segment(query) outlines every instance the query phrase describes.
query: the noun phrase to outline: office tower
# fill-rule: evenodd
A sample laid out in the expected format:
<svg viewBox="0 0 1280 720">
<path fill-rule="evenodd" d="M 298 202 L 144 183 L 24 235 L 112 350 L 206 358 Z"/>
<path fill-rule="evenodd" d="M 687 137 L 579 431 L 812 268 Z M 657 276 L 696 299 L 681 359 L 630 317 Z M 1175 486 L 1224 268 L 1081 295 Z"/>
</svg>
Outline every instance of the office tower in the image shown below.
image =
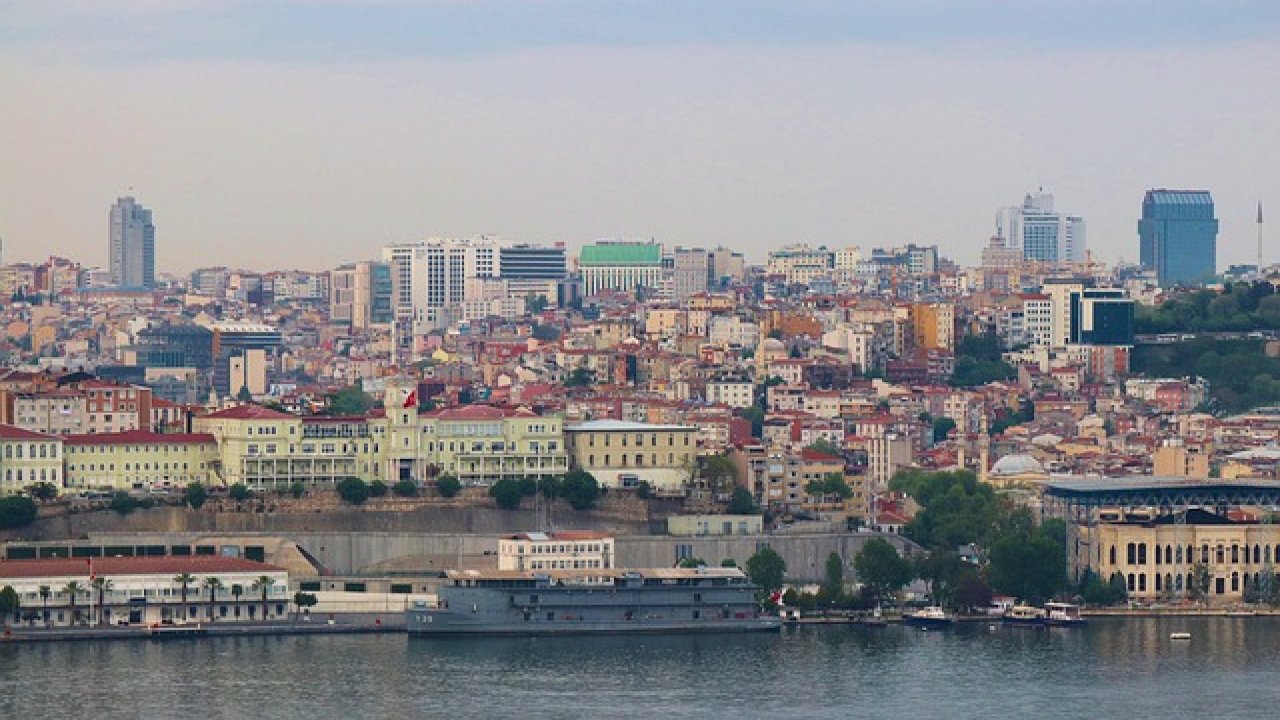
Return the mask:
<svg viewBox="0 0 1280 720">
<path fill-rule="evenodd" d="M 526 244 L 518 244 L 499 248 L 499 276 L 506 280 L 563 280 L 568 277 L 568 268 L 565 248 L 562 242 L 551 247 Z"/>
<path fill-rule="evenodd" d="M 1086 258 L 1085 222 L 1081 217 L 1062 215 L 1055 211 L 1055 199 L 1052 194 L 1039 191 L 1025 195 L 1022 206 L 1008 207 L 1001 210 L 997 218 L 997 236 L 1005 240 L 1006 247 L 1020 249 L 1024 260 L 1054 263 L 1083 262 Z"/>
<path fill-rule="evenodd" d="M 120 198 L 111 208 L 109 216 L 109 241 L 111 283 L 118 287 L 151 288 L 155 287 L 155 228 L 153 224 L 151 211 L 138 204 L 132 196 Z"/>
<path fill-rule="evenodd" d="M 1218 223 L 1214 216 L 1214 204 L 1209 191 L 1153 189 L 1146 193 L 1142 206 L 1142 216 L 1138 223 L 1140 246 L 1140 261 L 1143 266 L 1156 272 L 1158 283 L 1162 286 L 1199 283 L 1212 278 L 1216 273 L 1216 243 Z"/>
<path fill-rule="evenodd" d="M 353 328 L 362 330 L 374 325 L 383 325 L 391 323 L 393 319 L 392 299 L 393 295 L 391 265 L 385 262 L 364 261 L 344 265 L 332 271 L 330 277 L 330 317 L 334 323 L 349 324 Z"/>
</svg>

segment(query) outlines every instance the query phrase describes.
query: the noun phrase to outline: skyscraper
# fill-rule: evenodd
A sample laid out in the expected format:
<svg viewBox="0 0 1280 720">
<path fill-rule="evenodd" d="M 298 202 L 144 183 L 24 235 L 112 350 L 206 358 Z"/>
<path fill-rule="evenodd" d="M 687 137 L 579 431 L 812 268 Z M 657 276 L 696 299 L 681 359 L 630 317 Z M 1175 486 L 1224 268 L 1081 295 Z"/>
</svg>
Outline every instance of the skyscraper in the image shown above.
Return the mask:
<svg viewBox="0 0 1280 720">
<path fill-rule="evenodd" d="M 109 248 L 111 283 L 118 287 L 151 288 L 155 286 L 155 228 L 153 224 L 151 211 L 138 204 L 132 196 L 120 198 L 111 208 L 109 216 Z"/>
<path fill-rule="evenodd" d="M 1142 206 L 1142 216 L 1138 223 L 1141 265 L 1155 271 L 1160 285 L 1194 284 L 1212 278 L 1216 272 L 1216 244 L 1218 222 L 1214 215 L 1214 204 L 1209 191 L 1153 189 L 1146 193 Z"/>
<path fill-rule="evenodd" d="M 1081 217 L 1062 215 L 1055 212 L 1055 199 L 1052 194 L 1040 191 L 1026 194 L 1022 205 L 1001 209 L 997 219 L 997 236 L 1004 239 L 1006 247 L 1021 249 L 1023 259 L 1051 263 L 1082 262 L 1086 259 L 1085 224 Z"/>
</svg>

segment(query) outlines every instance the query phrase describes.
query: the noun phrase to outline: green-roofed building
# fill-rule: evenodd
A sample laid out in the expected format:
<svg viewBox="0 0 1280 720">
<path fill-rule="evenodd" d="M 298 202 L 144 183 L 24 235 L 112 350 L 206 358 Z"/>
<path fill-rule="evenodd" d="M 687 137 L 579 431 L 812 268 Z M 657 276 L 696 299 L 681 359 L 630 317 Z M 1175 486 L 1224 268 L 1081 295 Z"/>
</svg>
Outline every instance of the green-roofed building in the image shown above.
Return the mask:
<svg viewBox="0 0 1280 720">
<path fill-rule="evenodd" d="M 638 287 L 655 288 L 661 283 L 663 274 L 663 253 L 661 245 L 653 242 L 606 242 L 588 244 L 582 248 L 578 264 L 585 296 L 591 296 L 603 290 L 629 291 Z"/>
</svg>

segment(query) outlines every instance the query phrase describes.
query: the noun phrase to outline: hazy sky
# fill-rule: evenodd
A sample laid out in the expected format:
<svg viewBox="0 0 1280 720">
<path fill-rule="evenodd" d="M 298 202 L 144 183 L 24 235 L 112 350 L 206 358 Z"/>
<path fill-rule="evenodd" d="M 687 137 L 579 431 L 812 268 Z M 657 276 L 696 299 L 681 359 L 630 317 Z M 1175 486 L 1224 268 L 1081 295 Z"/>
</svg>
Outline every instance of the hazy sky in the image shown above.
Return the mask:
<svg viewBox="0 0 1280 720">
<path fill-rule="evenodd" d="M 156 215 L 158 270 L 178 273 L 201 265 L 325 269 L 344 261 L 376 257 L 382 244 L 430 236 L 490 233 L 521 240 L 579 244 L 601 237 L 652 237 L 669 244 L 734 246 L 760 261 L 768 249 L 792 242 L 881 246 L 921 240 L 964 262 L 976 261 L 999 209 L 1039 186 L 1056 194 L 1059 210 L 1085 216 L 1090 249 L 1101 259 L 1137 258 L 1136 219 L 1144 190 L 1157 186 L 1212 189 L 1221 222 L 1219 266 L 1254 258 L 1256 201 L 1274 209 L 1268 258 L 1280 262 L 1280 5 L 1276 0 L 870 0 L 863 2 L 448 0 L 203 1 L 199 0 L 0 0 L 0 227 L 6 262 L 60 255 L 105 264 L 108 207 L 129 190 Z"/>
</svg>

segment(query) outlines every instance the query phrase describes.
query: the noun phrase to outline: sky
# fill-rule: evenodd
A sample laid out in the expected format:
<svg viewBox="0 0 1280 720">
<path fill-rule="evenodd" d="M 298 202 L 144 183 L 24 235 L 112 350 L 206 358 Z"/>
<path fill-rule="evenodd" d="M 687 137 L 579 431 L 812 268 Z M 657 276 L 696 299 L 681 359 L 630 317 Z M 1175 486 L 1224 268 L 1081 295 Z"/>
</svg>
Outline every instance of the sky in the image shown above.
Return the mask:
<svg viewBox="0 0 1280 720">
<path fill-rule="evenodd" d="M 819 1 L 399 0 L 0 0 L 0 227 L 5 263 L 68 256 L 88 265 L 106 264 L 108 206 L 128 193 L 155 212 L 158 271 L 178 273 L 204 266 L 318 270 L 378 256 L 382 245 L 434 236 L 496 235 L 518 241 L 581 244 L 600 238 L 652 238 L 670 245 L 735 247 L 754 262 L 787 243 L 873 248 L 923 241 L 963 263 L 976 263 L 999 210 L 1039 187 L 1056 195 L 1059 211 L 1084 216 L 1093 257 L 1109 262 L 1137 259 L 1136 221 L 1144 191 L 1154 187 L 1210 189 L 1220 218 L 1219 266 L 1252 261 L 1256 252 L 1256 204 L 1280 211 L 1280 3 L 1273 0 L 877 0 Z M 1280 223 L 1271 223 L 1266 252 L 1268 262 L 1280 262 Z"/>
</svg>

